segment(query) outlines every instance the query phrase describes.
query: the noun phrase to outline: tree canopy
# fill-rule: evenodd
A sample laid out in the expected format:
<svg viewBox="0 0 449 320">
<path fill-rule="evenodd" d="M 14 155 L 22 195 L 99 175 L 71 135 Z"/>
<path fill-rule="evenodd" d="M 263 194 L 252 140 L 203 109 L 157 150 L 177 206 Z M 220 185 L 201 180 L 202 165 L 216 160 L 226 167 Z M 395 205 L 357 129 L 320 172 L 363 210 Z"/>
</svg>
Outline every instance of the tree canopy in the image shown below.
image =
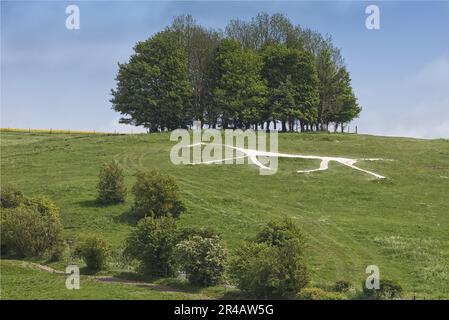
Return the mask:
<svg viewBox="0 0 449 320">
<path fill-rule="evenodd" d="M 121 122 L 146 127 L 149 132 L 170 130 L 190 127 L 195 120 L 214 128 L 277 128 L 278 124 L 283 131 L 297 131 L 328 130 L 331 124 L 337 130 L 358 116 L 361 110 L 351 85 L 351 79 L 340 50 L 333 45 L 331 37 L 293 25 L 289 19 L 281 14 L 270 15 L 261 13 L 249 21 L 231 20 L 223 32 L 206 28 L 196 23 L 191 15 L 183 15 L 175 18 L 171 26 L 134 46 L 134 53 L 127 63 L 120 64 L 116 79 L 117 87 L 112 90 L 112 108 L 122 114 Z"/>
</svg>

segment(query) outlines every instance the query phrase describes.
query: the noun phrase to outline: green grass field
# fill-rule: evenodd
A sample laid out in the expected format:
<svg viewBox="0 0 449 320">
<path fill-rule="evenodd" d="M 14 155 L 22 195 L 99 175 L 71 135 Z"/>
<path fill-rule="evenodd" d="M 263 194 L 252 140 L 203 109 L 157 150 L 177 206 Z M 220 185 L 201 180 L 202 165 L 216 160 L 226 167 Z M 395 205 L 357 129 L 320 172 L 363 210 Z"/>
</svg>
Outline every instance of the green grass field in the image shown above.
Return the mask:
<svg viewBox="0 0 449 320">
<path fill-rule="evenodd" d="M 181 226 L 214 226 L 222 235 L 231 251 L 245 238 L 254 234 L 262 224 L 271 219 L 287 216 L 293 219 L 302 227 L 308 238 L 306 257 L 312 273 L 313 285 L 322 286 L 331 285 L 338 280 L 348 280 L 358 289 L 366 277 L 365 268 L 369 265 L 379 265 L 381 277 L 396 279 L 404 288 L 406 298 L 449 298 L 449 140 L 424 140 L 341 134 L 279 134 L 279 152 L 360 158 L 384 158 L 392 161 L 361 162 L 356 165 L 387 177 L 383 181 L 331 161 L 329 170 L 307 174 L 298 174 L 295 170 L 315 168 L 320 164 L 316 160 L 280 159 L 278 174 L 262 177 L 254 165 L 219 165 L 175 166 L 170 162 L 169 153 L 172 145 L 167 134 L 137 135 L 106 135 L 23 133 L 1 132 L 1 183 L 14 185 L 28 195 L 44 194 L 54 200 L 61 209 L 65 237 L 75 239 L 80 236 L 93 233 L 103 235 L 118 253 L 133 224 L 126 214 L 132 204 L 131 194 L 123 205 L 101 206 L 95 202 L 97 177 L 100 165 L 115 158 L 125 168 L 127 185 L 131 188 L 135 180 L 134 173 L 139 169 L 157 169 L 176 178 L 181 188 L 188 211 L 179 218 Z M 64 277 L 33 268 L 20 260 L 3 260 L 1 264 L 1 298 L 33 298 L 162 299 L 217 298 L 228 297 L 227 287 L 202 289 L 189 288 L 176 280 L 168 280 L 172 286 L 181 288 L 183 292 L 165 292 L 137 286 L 112 283 L 100 283 L 88 276 L 81 278 L 81 290 L 66 290 Z M 107 274 L 115 274 L 123 271 L 113 262 Z M 63 271 L 66 261 L 53 265 Z"/>
</svg>

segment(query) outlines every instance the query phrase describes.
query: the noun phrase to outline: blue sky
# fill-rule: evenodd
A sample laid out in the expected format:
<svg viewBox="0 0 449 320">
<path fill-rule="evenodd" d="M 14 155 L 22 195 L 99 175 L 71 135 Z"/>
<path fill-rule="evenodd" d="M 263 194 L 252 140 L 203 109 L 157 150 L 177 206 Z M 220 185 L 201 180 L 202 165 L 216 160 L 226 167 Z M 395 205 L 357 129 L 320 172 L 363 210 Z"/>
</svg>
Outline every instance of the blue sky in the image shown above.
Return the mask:
<svg viewBox="0 0 449 320">
<path fill-rule="evenodd" d="M 352 129 L 356 124 L 361 133 L 428 138 L 449 137 L 449 2 L 421 2 L 415 1 L 387 2 L 335 1 L 331 2 L 281 1 L 174 2 L 128 1 L 83 1 L 61 2 L 49 1 L 9 2 L 1 1 L 1 127 L 78 129 L 83 130 L 134 132 L 139 130 L 118 124 L 119 114 L 110 109 L 110 89 L 115 87 L 115 77 L 118 62 L 126 62 L 132 52 L 132 48 L 137 41 L 146 39 L 169 24 L 174 16 L 190 12 L 204 26 L 224 29 L 228 21 L 234 18 L 249 19 L 259 12 L 284 13 L 296 24 L 332 35 L 335 45 L 340 47 L 352 77 L 354 90 L 363 109 L 362 116 L 351 124 Z M 365 26 L 365 7 L 374 3 L 380 7 L 381 30 L 368 30 Z M 65 26 L 66 15 L 65 9 L 71 3 L 80 7 L 80 30 L 68 30 Z"/>
</svg>

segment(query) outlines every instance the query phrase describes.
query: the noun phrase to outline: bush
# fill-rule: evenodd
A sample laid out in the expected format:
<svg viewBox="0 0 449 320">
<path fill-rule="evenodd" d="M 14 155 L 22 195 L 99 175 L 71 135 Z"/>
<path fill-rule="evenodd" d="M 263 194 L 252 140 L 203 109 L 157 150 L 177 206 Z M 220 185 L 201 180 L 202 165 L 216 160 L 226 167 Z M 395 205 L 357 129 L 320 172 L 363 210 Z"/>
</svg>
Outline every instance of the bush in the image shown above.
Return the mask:
<svg viewBox="0 0 449 320">
<path fill-rule="evenodd" d="M 319 288 L 315 288 L 311 287 L 313 288 L 305 288 L 300 291 L 297 297 L 300 300 L 347 300 L 346 296 L 340 293 L 330 292 L 324 290 Z"/>
<path fill-rule="evenodd" d="M 230 265 L 230 275 L 239 288 L 251 296 L 264 299 L 275 298 L 289 298 L 295 296 L 297 292 L 308 284 L 308 272 L 306 266 L 302 257 L 299 253 L 299 249 L 295 242 L 289 242 L 281 246 L 273 246 L 263 243 L 248 242 L 236 251 L 236 254 Z"/>
<path fill-rule="evenodd" d="M 132 190 L 134 194 L 135 198 L 133 209 L 134 213 L 140 218 L 145 216 L 160 217 L 164 216 L 179 217 L 180 214 L 186 210 L 180 199 L 179 187 L 173 177 L 163 175 L 156 171 L 147 172 L 143 171 L 137 172 L 137 180 Z"/>
<path fill-rule="evenodd" d="M 111 163 L 103 165 L 100 170 L 99 177 L 99 181 L 97 187 L 98 194 L 97 199 L 98 202 L 104 204 L 113 204 L 117 203 L 124 202 L 127 191 L 125 184 L 124 177 L 123 169 L 121 167 L 116 161 L 112 161 Z"/>
<path fill-rule="evenodd" d="M 341 280 L 339 281 L 337 281 L 334 285 L 333 290 L 337 292 L 347 292 L 351 288 L 351 284 L 347 281 Z"/>
<path fill-rule="evenodd" d="M 97 236 L 91 236 L 82 240 L 75 248 L 75 255 L 83 260 L 86 264 L 88 269 L 93 270 L 99 270 L 103 269 L 107 266 L 107 262 L 109 254 L 109 247 L 105 240 Z"/>
<path fill-rule="evenodd" d="M 305 237 L 302 233 L 300 229 L 295 225 L 291 219 L 285 219 L 278 221 L 271 221 L 266 224 L 258 233 L 256 237 L 256 242 L 261 243 L 266 243 L 270 245 L 276 246 L 280 246 L 289 241 L 294 240 L 298 242 L 300 249 L 304 246 L 305 242 Z"/>
<path fill-rule="evenodd" d="M 218 236 L 204 237 L 195 235 L 183 241 L 176 245 L 176 257 L 181 269 L 185 271 L 188 279 L 191 284 L 201 286 L 208 286 L 217 284 L 222 280 L 225 269 L 227 254 L 221 240 Z"/>
<path fill-rule="evenodd" d="M 2 186 L 4 187 L 0 187 L 0 207 L 3 208 L 15 208 L 19 206 L 23 202 L 25 198 L 23 194 L 22 193 L 11 186 Z"/>
<path fill-rule="evenodd" d="M 379 279 L 379 289 L 367 289 L 364 280 L 362 285 L 363 293 L 366 298 L 379 300 L 383 300 L 396 299 L 401 297 L 402 292 L 402 288 L 396 281 L 388 279 Z"/>
<path fill-rule="evenodd" d="M 194 236 L 198 236 L 204 238 L 211 238 L 219 236 L 217 232 L 212 228 L 193 228 L 187 227 L 189 228 L 184 228 L 178 231 L 178 242 L 180 242 L 188 239 Z"/>
<path fill-rule="evenodd" d="M 60 240 L 62 241 L 58 241 L 49 251 L 49 260 L 53 262 L 57 261 L 61 261 L 64 257 L 64 255 L 66 252 L 67 246 L 65 242 L 66 241 Z"/>
<path fill-rule="evenodd" d="M 156 219 L 151 217 L 147 217 L 140 220 L 135 228 L 128 237 L 125 244 L 124 255 L 129 259 L 134 259 L 140 262 L 142 272 L 154 276 L 169 276 L 174 275 L 175 269 L 175 263 L 173 257 L 173 251 L 178 239 L 176 221 L 170 217 L 163 217 Z"/>
<path fill-rule="evenodd" d="M 24 198 L 23 203 L 14 208 L 2 209 L 1 226 L 2 231 L 1 234 L 2 250 L 7 250 L 8 254 L 14 254 L 23 257 L 32 257 L 41 256 L 55 247 L 60 246 L 62 241 L 61 235 L 62 231 L 59 210 L 54 203 L 44 196 L 28 199 Z"/>
<path fill-rule="evenodd" d="M 268 223 L 256 236 L 255 241 L 249 242 L 236 251 L 235 257 L 231 262 L 230 269 L 231 277 L 240 289 L 257 298 L 285 298 L 294 297 L 298 291 L 307 285 L 309 280 L 308 271 L 303 258 L 304 244 L 304 237 L 299 229 L 291 220 L 287 219 L 280 221 L 273 221 Z"/>
</svg>

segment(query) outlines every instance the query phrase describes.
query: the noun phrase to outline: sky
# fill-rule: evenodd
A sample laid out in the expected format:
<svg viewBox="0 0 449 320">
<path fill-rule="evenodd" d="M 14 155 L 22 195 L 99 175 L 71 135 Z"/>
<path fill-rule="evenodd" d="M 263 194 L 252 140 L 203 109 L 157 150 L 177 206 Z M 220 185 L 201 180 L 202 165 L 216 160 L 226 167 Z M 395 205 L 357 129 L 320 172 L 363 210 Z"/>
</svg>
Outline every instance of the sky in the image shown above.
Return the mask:
<svg viewBox="0 0 449 320">
<path fill-rule="evenodd" d="M 430 2 L 412 1 L 331 1 L 199 1 L 195 2 L 155 1 L 26 1 L 1 1 L 1 114 L 0 123 L 3 128 L 44 128 L 116 132 L 141 132 L 142 128 L 118 124 L 119 114 L 111 109 L 110 90 L 115 87 L 116 64 L 127 62 L 137 41 L 144 40 L 169 25 L 175 16 L 190 13 L 201 24 L 207 27 L 224 29 L 229 20 L 237 18 L 248 20 L 260 12 L 283 13 L 296 25 L 313 29 L 323 34 L 331 35 L 336 46 L 340 48 L 351 76 L 354 90 L 363 109 L 359 118 L 350 124 L 351 131 L 357 126 L 359 133 L 424 138 L 449 138 L 449 1 Z M 373 4 L 380 8 L 380 30 L 370 30 L 365 27 L 366 7 Z M 66 29 L 66 6 L 76 4 L 80 11 L 80 30 Z"/>
</svg>

